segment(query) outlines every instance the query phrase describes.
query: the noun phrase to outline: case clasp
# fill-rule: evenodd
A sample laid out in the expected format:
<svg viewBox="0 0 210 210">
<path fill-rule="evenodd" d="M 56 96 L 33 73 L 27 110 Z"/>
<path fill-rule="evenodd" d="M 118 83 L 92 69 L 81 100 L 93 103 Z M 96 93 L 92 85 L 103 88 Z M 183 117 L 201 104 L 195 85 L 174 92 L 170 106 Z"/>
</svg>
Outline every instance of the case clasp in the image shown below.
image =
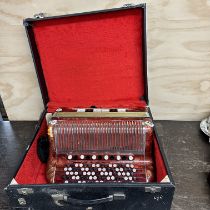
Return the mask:
<svg viewBox="0 0 210 210">
<path fill-rule="evenodd" d="M 155 186 L 148 186 L 150 187 L 145 187 L 145 192 L 152 193 L 156 193 L 161 191 L 161 187 Z"/>
</svg>

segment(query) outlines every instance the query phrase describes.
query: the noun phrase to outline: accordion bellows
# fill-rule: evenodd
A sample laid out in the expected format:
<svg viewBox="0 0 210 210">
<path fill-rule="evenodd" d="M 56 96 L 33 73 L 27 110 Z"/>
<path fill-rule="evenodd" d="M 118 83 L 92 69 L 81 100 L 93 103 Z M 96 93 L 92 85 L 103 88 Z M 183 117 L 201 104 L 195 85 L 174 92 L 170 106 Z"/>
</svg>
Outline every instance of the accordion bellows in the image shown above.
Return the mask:
<svg viewBox="0 0 210 210">
<path fill-rule="evenodd" d="M 65 183 L 108 182 L 150 182 L 154 180 L 154 164 L 151 154 L 153 129 L 153 125 L 150 118 L 126 118 L 96 117 L 84 118 L 54 117 L 50 122 L 48 128 L 48 133 L 50 140 L 50 155 L 47 168 L 47 178 L 50 183 Z"/>
</svg>

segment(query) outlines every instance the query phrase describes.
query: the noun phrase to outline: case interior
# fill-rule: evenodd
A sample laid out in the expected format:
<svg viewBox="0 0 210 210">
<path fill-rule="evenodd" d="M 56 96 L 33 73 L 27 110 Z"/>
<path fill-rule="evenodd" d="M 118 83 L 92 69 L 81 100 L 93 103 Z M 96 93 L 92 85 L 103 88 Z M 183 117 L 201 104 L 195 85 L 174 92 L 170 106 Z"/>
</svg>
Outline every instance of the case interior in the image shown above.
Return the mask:
<svg viewBox="0 0 210 210">
<path fill-rule="evenodd" d="M 144 42 L 144 10 L 141 8 L 135 8 L 101 13 L 96 13 L 85 15 L 67 17 L 63 17 L 33 21 L 31 24 L 41 63 L 44 79 L 46 83 L 49 100 L 46 111 L 51 112 L 60 107 L 88 107 L 92 106 L 101 107 L 145 107 L 147 104 L 146 79 L 144 70 L 144 52 L 143 48 Z M 17 184 L 46 184 L 45 172 L 46 164 L 41 163 L 38 158 L 36 149 L 38 137 L 47 134 L 47 126 L 45 118 L 26 156 L 15 177 Z M 156 176 L 157 182 L 161 182 L 167 175 L 166 168 L 155 136 L 154 141 L 154 157 L 156 165 Z"/>
<path fill-rule="evenodd" d="M 101 13 L 45 20 L 34 22 L 32 27 L 40 59 L 49 98 L 48 111 L 58 107 L 89 107 L 93 105 L 97 107 L 134 107 L 147 105 L 144 99 L 145 91 L 145 82 L 143 64 L 143 8 L 135 8 L 137 9 L 122 10 L 105 13 Z"/>
</svg>

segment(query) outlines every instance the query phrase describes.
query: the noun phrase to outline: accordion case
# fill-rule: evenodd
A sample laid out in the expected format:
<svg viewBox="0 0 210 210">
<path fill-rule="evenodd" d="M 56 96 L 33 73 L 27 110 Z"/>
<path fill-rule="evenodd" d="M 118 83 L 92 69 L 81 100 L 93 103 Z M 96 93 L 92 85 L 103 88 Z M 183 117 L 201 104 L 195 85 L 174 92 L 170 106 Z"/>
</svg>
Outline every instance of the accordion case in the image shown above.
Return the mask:
<svg viewBox="0 0 210 210">
<path fill-rule="evenodd" d="M 32 136 L 32 142 L 27 148 L 26 153 L 11 181 L 5 189 L 10 199 L 12 209 L 52 209 L 93 210 L 100 209 L 104 210 L 117 209 L 123 210 L 152 209 L 165 210 L 170 209 L 175 188 L 173 180 L 160 140 L 156 131 L 148 101 L 146 43 L 146 11 L 145 4 L 138 5 L 126 5 L 121 8 L 60 16 L 46 17 L 41 14 L 23 21 L 27 34 L 45 108 L 40 116 L 35 132 Z M 45 139 L 46 147 L 45 153 L 46 161 L 40 158 L 39 149 L 41 139 Z"/>
</svg>

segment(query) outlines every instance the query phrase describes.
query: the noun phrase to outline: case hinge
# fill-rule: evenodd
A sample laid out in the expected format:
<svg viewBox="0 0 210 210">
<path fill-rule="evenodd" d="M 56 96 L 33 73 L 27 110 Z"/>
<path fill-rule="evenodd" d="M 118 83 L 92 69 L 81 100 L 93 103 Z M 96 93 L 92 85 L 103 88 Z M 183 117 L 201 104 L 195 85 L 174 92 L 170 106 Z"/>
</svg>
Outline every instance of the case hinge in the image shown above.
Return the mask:
<svg viewBox="0 0 210 210">
<path fill-rule="evenodd" d="M 132 3 L 127 3 L 129 4 L 125 4 L 121 7 L 125 8 L 128 8 L 136 6 L 136 5 Z"/>
<path fill-rule="evenodd" d="M 156 193 L 161 191 L 161 187 L 155 186 L 147 186 L 149 187 L 145 187 L 145 192 L 152 193 Z"/>
<path fill-rule="evenodd" d="M 17 189 L 18 193 L 24 195 L 33 194 L 34 192 L 35 191 L 31 188 L 21 188 Z"/>
<path fill-rule="evenodd" d="M 34 14 L 34 16 L 32 16 L 36 19 L 41 19 L 46 17 L 47 16 L 46 13 L 37 13 L 39 14 Z"/>
</svg>

